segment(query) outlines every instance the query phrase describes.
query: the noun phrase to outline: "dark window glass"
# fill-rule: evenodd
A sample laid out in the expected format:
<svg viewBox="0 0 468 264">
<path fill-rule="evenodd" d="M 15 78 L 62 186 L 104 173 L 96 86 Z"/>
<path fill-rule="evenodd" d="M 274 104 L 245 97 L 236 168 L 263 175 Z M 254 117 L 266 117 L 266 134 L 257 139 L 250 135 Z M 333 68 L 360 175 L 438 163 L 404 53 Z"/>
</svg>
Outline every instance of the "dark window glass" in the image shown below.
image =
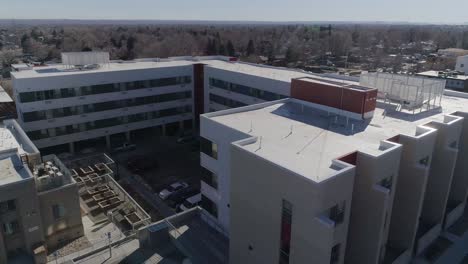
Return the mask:
<svg viewBox="0 0 468 264">
<path fill-rule="evenodd" d="M 290 245 L 291 238 L 292 218 L 292 204 L 289 202 L 283 199 L 282 204 L 282 209 L 281 226 L 280 249 L 280 258 L 279 263 L 281 264 L 285 264 L 289 263 Z"/>
<path fill-rule="evenodd" d="M 201 137 L 200 140 L 200 151 L 205 154 L 215 159 L 219 158 L 218 157 L 217 148 L 217 144 L 216 144 L 205 138 Z"/>
<path fill-rule="evenodd" d="M 209 198 L 205 197 L 202 193 L 201 203 L 200 201 L 200 206 L 213 216 L 216 218 L 217 218 L 218 214 L 217 205 L 212 201 Z"/>
<path fill-rule="evenodd" d="M 218 188 L 217 175 L 210 171 L 202 167 L 201 170 L 201 180 L 215 189 L 217 189 Z"/>
<path fill-rule="evenodd" d="M 340 254 L 340 244 L 336 244 L 336 245 L 332 247 L 331 253 L 330 264 L 333 264 L 338 263 Z"/>
</svg>

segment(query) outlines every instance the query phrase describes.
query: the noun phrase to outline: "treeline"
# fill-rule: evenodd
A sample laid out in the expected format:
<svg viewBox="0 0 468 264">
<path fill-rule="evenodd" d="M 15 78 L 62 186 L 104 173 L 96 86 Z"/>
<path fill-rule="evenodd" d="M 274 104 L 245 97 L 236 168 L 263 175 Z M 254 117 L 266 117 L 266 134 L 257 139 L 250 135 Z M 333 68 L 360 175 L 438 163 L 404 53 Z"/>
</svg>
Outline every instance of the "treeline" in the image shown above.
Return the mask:
<svg viewBox="0 0 468 264">
<path fill-rule="evenodd" d="M 83 25 L 71 26 L 38 26 L 5 29 L 8 34 L 13 32 L 16 37 L 15 41 L 21 48 L 23 53 L 39 61 L 58 60 L 62 51 L 75 51 L 102 50 L 110 52 L 112 59 L 129 59 L 145 57 L 160 57 L 194 55 L 212 55 L 216 54 L 242 57 L 243 59 L 258 62 L 260 55 L 263 60 L 271 62 L 278 58 L 284 58 L 286 62 L 301 62 L 311 64 L 327 63 L 325 57 L 335 57 L 346 56 L 350 63 L 371 63 L 370 67 L 378 67 L 380 58 L 390 54 L 426 54 L 442 48 L 461 48 L 468 49 L 468 26 L 408 25 L 341 25 L 315 26 L 299 25 L 218 25 L 214 26 L 204 25 L 174 25 L 108 26 L 104 25 L 88 26 Z M 5 38 L 0 43 L 0 48 L 6 49 Z"/>
</svg>

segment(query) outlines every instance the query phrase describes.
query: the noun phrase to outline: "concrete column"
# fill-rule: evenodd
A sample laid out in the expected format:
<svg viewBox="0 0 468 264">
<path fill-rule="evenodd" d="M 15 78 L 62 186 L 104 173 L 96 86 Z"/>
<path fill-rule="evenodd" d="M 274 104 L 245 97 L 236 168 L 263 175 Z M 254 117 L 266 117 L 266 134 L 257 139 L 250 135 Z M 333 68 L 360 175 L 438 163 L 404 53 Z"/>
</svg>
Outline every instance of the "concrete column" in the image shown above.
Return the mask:
<svg viewBox="0 0 468 264">
<path fill-rule="evenodd" d="M 161 125 L 162 131 L 162 136 L 166 136 L 166 125 L 164 124 Z"/>
<path fill-rule="evenodd" d="M 69 152 L 72 154 L 76 153 L 75 152 L 74 142 L 70 142 L 69 145 Z"/>
<path fill-rule="evenodd" d="M 109 149 L 111 149 L 111 144 L 110 135 L 106 135 L 105 137 L 106 141 L 106 147 Z"/>
<path fill-rule="evenodd" d="M 131 138 L 130 133 L 130 131 L 126 131 L 128 132 L 125 132 L 126 141 L 129 142 L 130 142 Z"/>
</svg>

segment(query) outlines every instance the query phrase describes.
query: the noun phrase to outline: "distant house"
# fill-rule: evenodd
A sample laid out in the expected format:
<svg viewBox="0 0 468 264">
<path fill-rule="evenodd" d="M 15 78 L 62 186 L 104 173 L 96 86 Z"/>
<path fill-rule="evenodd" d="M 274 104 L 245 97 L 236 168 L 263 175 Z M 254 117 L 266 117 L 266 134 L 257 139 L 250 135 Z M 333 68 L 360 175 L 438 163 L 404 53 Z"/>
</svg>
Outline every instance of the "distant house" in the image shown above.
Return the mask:
<svg viewBox="0 0 468 264">
<path fill-rule="evenodd" d="M 449 48 L 447 49 L 439 49 L 438 52 L 439 55 L 445 57 L 450 57 L 455 58 L 461 56 L 468 55 L 468 50 L 455 48 Z"/>
<path fill-rule="evenodd" d="M 446 84 L 445 88 L 454 90 L 467 91 L 468 91 L 468 76 L 466 75 L 461 75 L 456 72 L 431 71 L 427 71 L 425 72 L 421 72 L 416 75 L 432 78 L 442 79 L 446 80 Z"/>
<path fill-rule="evenodd" d="M 456 63 L 455 70 L 459 72 L 463 72 L 466 75 L 468 75 L 468 55 L 464 55 L 466 56 L 461 56 L 457 57 L 457 59 Z"/>
</svg>

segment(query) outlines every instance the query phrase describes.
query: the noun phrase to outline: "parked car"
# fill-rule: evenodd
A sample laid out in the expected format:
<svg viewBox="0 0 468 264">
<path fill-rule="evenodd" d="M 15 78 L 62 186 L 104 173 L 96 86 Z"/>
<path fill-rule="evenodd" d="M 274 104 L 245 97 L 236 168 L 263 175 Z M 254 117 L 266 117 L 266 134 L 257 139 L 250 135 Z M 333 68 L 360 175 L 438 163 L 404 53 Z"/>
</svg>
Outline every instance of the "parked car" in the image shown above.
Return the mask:
<svg viewBox="0 0 468 264">
<path fill-rule="evenodd" d="M 166 201 L 167 205 L 174 209 L 178 209 L 181 204 L 188 198 L 200 192 L 199 191 L 199 190 L 192 188 L 187 188 L 182 191 L 174 195 L 170 196 Z"/>
<path fill-rule="evenodd" d="M 189 186 L 186 182 L 182 181 L 178 181 L 178 182 L 173 183 L 166 188 L 159 192 L 159 197 L 163 200 L 165 200 L 169 198 L 169 197 L 181 192 L 185 189 L 189 187 Z"/>
<path fill-rule="evenodd" d="M 201 193 L 199 193 L 197 194 L 192 196 L 185 199 L 185 201 L 179 206 L 180 210 L 181 211 L 185 211 L 190 209 L 196 206 L 200 203 L 201 199 Z"/>
</svg>

